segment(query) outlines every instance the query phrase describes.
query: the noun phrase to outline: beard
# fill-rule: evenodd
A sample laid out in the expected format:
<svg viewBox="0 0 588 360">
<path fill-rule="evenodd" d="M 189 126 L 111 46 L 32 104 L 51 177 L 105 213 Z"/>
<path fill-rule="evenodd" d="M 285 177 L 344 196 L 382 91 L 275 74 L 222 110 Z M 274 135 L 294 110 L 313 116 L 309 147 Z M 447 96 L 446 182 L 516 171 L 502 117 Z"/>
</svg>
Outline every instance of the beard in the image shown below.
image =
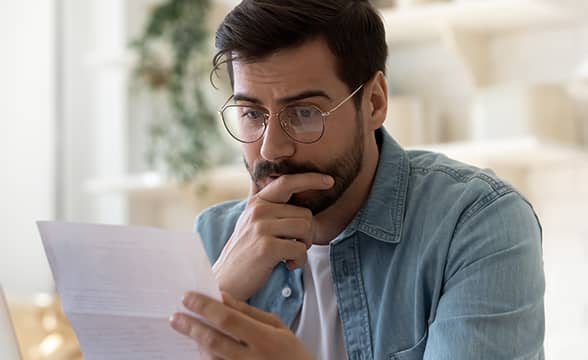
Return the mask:
<svg viewBox="0 0 588 360">
<path fill-rule="evenodd" d="M 307 173 L 311 172 L 329 175 L 334 179 L 334 183 L 333 187 L 327 190 L 311 190 L 293 194 L 287 203 L 289 204 L 309 209 L 315 215 L 325 210 L 334 204 L 345 192 L 357 177 L 363 165 L 364 145 L 362 120 L 359 111 L 356 116 L 356 128 L 355 135 L 352 142 L 342 155 L 323 166 L 319 166 L 309 161 L 303 162 L 297 162 L 285 160 L 279 162 L 265 161 L 258 161 L 253 169 L 244 158 L 245 165 L 258 191 L 264 187 L 264 180 L 271 176 L 293 174 Z"/>
</svg>

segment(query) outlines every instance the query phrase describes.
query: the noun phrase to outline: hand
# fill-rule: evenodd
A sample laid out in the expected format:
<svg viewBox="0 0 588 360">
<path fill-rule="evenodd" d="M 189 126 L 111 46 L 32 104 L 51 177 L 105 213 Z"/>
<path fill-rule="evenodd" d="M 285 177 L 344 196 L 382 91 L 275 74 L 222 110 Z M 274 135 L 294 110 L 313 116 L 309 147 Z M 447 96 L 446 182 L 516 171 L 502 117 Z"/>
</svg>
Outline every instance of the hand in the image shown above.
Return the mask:
<svg viewBox="0 0 588 360">
<path fill-rule="evenodd" d="M 236 299 L 243 301 L 248 299 L 265 284 L 274 268 L 279 262 L 285 260 L 289 269 L 302 268 L 306 261 L 306 250 L 312 245 L 314 237 L 314 224 L 312 212 L 308 209 L 287 204 L 293 194 L 310 190 L 325 190 L 333 187 L 334 181 L 331 176 L 315 173 L 282 175 L 257 193 L 252 190 L 246 208 L 239 218 L 233 233 L 213 267 L 216 278 L 221 290 L 229 293 Z"/>
<path fill-rule="evenodd" d="M 187 293 L 183 300 L 184 306 L 205 320 L 201 320 L 183 313 L 176 313 L 171 319 L 171 325 L 176 331 L 193 339 L 198 343 L 201 352 L 210 359 L 235 359 L 244 360 L 251 359 L 262 360 L 266 359 L 297 360 L 308 360 L 312 358 L 306 351 L 303 345 L 296 337 L 275 315 L 261 311 L 242 302 L 236 301 L 227 293 L 223 293 L 223 304 L 205 296 L 194 293 Z"/>
</svg>

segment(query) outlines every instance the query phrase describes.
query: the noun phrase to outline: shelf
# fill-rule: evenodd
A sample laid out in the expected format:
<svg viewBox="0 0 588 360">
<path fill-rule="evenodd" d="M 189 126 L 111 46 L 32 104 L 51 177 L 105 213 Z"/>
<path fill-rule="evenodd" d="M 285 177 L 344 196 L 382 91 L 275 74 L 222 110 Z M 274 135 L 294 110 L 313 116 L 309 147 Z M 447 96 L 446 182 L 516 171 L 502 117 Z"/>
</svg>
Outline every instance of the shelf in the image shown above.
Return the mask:
<svg viewBox="0 0 588 360">
<path fill-rule="evenodd" d="M 582 162 L 588 164 L 588 150 L 579 146 L 565 145 L 543 141 L 534 137 L 518 138 L 473 142 L 469 141 L 413 147 L 413 149 L 422 149 L 442 153 L 451 158 L 478 166 L 517 166 L 528 167 L 575 162 Z"/>
<path fill-rule="evenodd" d="M 83 59 L 83 63 L 88 69 L 99 71 L 127 71 L 133 68 L 137 64 L 138 60 L 137 55 L 130 50 L 121 50 L 118 52 L 106 52 L 94 51 L 86 53 Z"/>
<path fill-rule="evenodd" d="M 147 173 L 142 173 L 110 178 L 93 179 L 88 181 L 84 184 L 84 191 L 91 194 L 125 193 L 140 192 L 168 191 L 170 189 L 175 187 L 171 181 L 166 180 L 164 176 L 155 172 L 145 172 Z"/>
<path fill-rule="evenodd" d="M 573 161 L 582 161 L 588 165 L 588 149 L 579 146 L 565 145 L 545 141 L 530 136 L 528 137 L 496 140 L 478 141 L 469 141 L 408 147 L 411 149 L 420 149 L 442 153 L 453 159 L 479 166 L 486 166 L 490 165 L 499 166 L 503 165 L 520 166 L 541 166 L 556 163 L 563 163 Z M 112 193 L 121 193 L 129 195 L 152 196 L 168 196 L 180 194 L 187 188 L 201 184 L 206 184 L 208 190 L 214 193 L 236 191 L 242 193 L 246 193 L 249 186 L 249 176 L 241 164 L 224 166 L 214 169 L 203 175 L 192 184 L 183 185 L 167 179 L 163 176 L 153 172 L 123 176 L 118 178 L 90 180 L 83 186 L 86 192 L 96 195 L 100 195 Z"/>
<path fill-rule="evenodd" d="M 572 6 L 563 6 L 556 0 L 463 0 L 448 3 L 416 6 L 412 8 L 396 10 L 392 8 L 382 9 L 381 12 L 385 23 L 388 41 L 391 45 L 435 39 L 443 36 L 444 32 L 451 28 L 483 33 L 490 33 L 521 29 L 540 26 L 549 26 L 577 22 L 583 19 L 587 19 L 586 12 L 577 10 Z"/>
<path fill-rule="evenodd" d="M 211 169 L 199 176 L 194 181 L 187 183 L 180 183 L 155 172 L 123 175 L 117 178 L 108 178 L 91 180 L 85 183 L 84 190 L 96 199 L 110 199 L 115 198 L 123 201 L 125 205 L 125 216 L 122 222 L 130 224 L 159 227 L 167 229 L 184 231 L 188 229 L 197 213 L 214 204 L 230 200 L 245 198 L 249 192 L 250 182 L 249 175 L 242 164 L 235 164 Z M 103 220 L 93 220 L 98 223 Z"/>
<path fill-rule="evenodd" d="M 116 194 L 122 194 L 131 196 L 154 197 L 173 197 L 185 195 L 186 191 L 192 189 L 197 191 L 201 185 L 206 186 L 206 190 L 213 193 L 226 192 L 246 193 L 249 187 L 249 176 L 242 165 L 227 165 L 210 170 L 191 183 L 184 184 L 171 180 L 156 172 L 150 172 L 126 175 L 114 178 L 102 179 L 95 179 L 88 181 L 84 184 L 84 190 L 88 193 L 95 195 Z"/>
</svg>

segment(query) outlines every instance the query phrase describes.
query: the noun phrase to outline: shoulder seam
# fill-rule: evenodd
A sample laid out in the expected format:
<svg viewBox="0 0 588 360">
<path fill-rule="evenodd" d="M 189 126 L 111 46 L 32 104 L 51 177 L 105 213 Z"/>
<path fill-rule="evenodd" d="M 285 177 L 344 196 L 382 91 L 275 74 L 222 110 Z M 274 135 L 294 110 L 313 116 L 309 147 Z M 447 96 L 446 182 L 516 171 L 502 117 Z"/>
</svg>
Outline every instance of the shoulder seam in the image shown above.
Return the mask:
<svg viewBox="0 0 588 360">
<path fill-rule="evenodd" d="M 466 175 L 451 167 L 442 165 L 437 165 L 433 167 L 427 167 L 413 166 L 411 163 L 411 169 L 415 172 L 422 174 L 426 174 L 432 172 L 438 172 L 443 173 L 451 177 L 456 181 L 462 183 L 467 183 L 475 179 L 479 179 L 487 183 L 494 191 L 498 191 L 504 187 L 508 187 L 508 185 L 503 182 L 496 179 L 484 173 L 480 170 L 467 176 Z"/>
<path fill-rule="evenodd" d="M 467 221 L 483 210 L 503 197 L 510 194 L 515 194 L 520 197 L 518 193 L 510 186 L 505 186 L 500 189 L 491 192 L 485 195 L 485 196 L 478 200 L 468 207 L 456 225 L 455 229 L 456 233 L 462 225 Z"/>
<path fill-rule="evenodd" d="M 511 193 L 514 193 L 520 195 L 512 186 L 498 179 L 496 179 L 484 173 L 480 170 L 467 175 L 451 167 L 442 165 L 437 165 L 432 167 L 412 166 L 411 164 L 411 168 L 415 173 L 426 174 L 433 172 L 437 172 L 445 174 L 449 176 L 459 183 L 466 184 L 477 179 L 482 181 L 490 187 L 490 192 L 489 192 L 466 208 L 460 219 L 456 225 L 456 230 L 468 220 L 488 206 L 502 197 Z"/>
</svg>

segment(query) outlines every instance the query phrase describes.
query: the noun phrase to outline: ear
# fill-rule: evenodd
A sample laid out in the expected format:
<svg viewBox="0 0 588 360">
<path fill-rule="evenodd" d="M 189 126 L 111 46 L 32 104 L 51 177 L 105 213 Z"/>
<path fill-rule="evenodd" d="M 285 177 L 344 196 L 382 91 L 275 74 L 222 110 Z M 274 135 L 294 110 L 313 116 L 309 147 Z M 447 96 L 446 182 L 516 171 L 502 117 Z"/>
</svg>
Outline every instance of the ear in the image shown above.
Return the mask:
<svg viewBox="0 0 588 360">
<path fill-rule="evenodd" d="M 369 113 L 366 118 L 371 131 L 380 128 L 386 119 L 388 103 L 388 90 L 386 78 L 382 71 L 378 71 L 370 81 L 366 85 L 366 96 L 365 98 L 368 103 L 365 109 L 368 109 Z"/>
</svg>

